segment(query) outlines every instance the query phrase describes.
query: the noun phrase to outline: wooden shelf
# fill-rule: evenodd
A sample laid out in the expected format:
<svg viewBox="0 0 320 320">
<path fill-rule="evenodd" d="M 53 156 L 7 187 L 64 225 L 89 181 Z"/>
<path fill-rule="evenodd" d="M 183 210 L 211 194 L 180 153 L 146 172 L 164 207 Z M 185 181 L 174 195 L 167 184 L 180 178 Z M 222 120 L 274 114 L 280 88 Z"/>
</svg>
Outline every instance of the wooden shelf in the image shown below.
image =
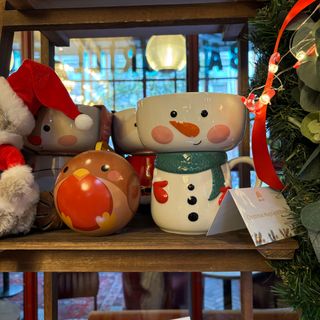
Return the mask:
<svg viewBox="0 0 320 320">
<path fill-rule="evenodd" d="M 33 233 L 25 236 L 11 237 L 0 240 L 0 271 L 88 271 L 222 271 L 267 271 L 271 270 L 267 260 L 272 259 L 291 259 L 297 246 L 297 241 L 290 239 L 276 242 L 256 248 L 253 243 L 248 232 L 244 230 L 207 237 L 203 235 L 194 236 L 186 235 L 180 235 L 163 232 L 154 224 L 149 216 L 138 214 L 131 224 L 119 234 L 101 237 L 91 237 L 68 230 L 64 230 L 42 233 Z"/>
<path fill-rule="evenodd" d="M 206 33 L 222 33 L 224 41 L 236 40 L 242 31 L 248 18 L 254 17 L 257 9 L 263 6 L 263 2 L 256 0 L 204 0 L 200 2 L 189 0 L 173 0 L 149 1 L 143 0 L 132 2 L 125 0 L 96 0 L 92 1 L 86 0 L 75 0 L 71 1 L 57 0 L 44 1 L 38 0 L 8 0 L 6 9 L 3 14 L 3 24 L 11 30 L 19 31 L 26 30 L 41 30 L 51 43 L 57 46 L 69 46 L 69 38 L 131 36 L 148 37 L 154 34 L 168 34 L 181 33 L 185 34 Z"/>
</svg>

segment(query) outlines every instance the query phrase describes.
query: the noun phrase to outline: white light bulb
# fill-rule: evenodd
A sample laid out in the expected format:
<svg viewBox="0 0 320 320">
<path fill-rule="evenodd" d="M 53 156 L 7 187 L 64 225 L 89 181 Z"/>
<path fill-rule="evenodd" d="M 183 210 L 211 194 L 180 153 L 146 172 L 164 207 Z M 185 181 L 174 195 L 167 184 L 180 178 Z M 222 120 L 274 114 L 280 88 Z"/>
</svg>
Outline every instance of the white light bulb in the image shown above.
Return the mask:
<svg viewBox="0 0 320 320">
<path fill-rule="evenodd" d="M 278 70 L 279 66 L 278 68 L 278 65 L 274 64 L 269 64 L 268 71 L 271 73 L 275 74 Z"/>
<path fill-rule="evenodd" d="M 296 56 L 296 58 L 298 61 L 302 61 L 306 56 L 306 52 L 305 52 L 301 50 L 301 51 L 298 52 Z"/>
<path fill-rule="evenodd" d="M 264 94 L 262 95 L 261 95 L 259 99 L 262 104 L 265 105 L 269 104 L 270 102 L 270 98 L 268 94 Z"/>
</svg>

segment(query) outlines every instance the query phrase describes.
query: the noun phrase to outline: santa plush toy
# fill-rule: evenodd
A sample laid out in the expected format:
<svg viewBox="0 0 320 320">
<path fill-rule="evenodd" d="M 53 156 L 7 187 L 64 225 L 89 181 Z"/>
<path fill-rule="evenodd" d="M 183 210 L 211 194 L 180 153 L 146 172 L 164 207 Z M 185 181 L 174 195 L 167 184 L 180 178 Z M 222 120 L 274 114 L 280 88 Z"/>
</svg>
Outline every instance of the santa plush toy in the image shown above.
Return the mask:
<svg viewBox="0 0 320 320">
<path fill-rule="evenodd" d="M 77 107 L 73 102 L 61 81 L 54 71 L 46 66 L 30 60 L 25 60 L 19 69 L 7 78 L 0 77 L 0 170 L 2 171 L 0 181 L 0 236 L 19 233 L 27 233 L 32 226 L 36 213 L 36 206 L 39 196 L 38 187 L 35 183 L 31 168 L 25 164 L 24 158 L 20 150 L 23 145 L 23 137 L 29 135 L 35 126 L 35 116 L 41 106 L 61 111 L 70 118 L 74 120 L 77 128 L 83 130 L 89 129 L 93 124 L 92 120 L 88 115 L 80 114 Z"/>
</svg>

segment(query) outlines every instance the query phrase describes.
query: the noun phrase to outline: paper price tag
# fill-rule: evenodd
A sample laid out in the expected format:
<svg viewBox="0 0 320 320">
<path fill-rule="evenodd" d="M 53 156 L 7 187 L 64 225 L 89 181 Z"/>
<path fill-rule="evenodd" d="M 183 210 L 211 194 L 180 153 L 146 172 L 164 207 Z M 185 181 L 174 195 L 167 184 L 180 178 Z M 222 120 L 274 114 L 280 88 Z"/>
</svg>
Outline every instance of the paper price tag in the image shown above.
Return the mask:
<svg viewBox="0 0 320 320">
<path fill-rule="evenodd" d="M 258 187 L 254 188 L 250 188 L 230 189 L 226 195 L 208 232 L 207 236 L 225 232 L 247 228 L 256 246 L 265 244 L 291 237 L 295 234 L 293 224 L 293 220 L 291 217 L 291 212 L 282 194 L 269 188 Z"/>
</svg>

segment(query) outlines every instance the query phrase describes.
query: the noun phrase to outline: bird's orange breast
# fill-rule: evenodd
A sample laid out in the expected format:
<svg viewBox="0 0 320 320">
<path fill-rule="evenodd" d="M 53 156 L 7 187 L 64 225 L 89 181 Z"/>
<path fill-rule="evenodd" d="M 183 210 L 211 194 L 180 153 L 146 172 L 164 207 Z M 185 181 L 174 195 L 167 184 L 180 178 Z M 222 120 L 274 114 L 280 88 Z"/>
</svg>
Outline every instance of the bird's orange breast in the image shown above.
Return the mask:
<svg viewBox="0 0 320 320">
<path fill-rule="evenodd" d="M 88 175 L 81 179 L 77 179 L 73 174 L 69 176 L 62 182 L 57 191 L 57 197 L 56 199 L 59 212 L 70 218 L 73 228 L 83 231 L 93 231 L 100 228 L 97 222 L 97 217 L 102 217 L 105 212 L 112 214 L 113 204 L 112 195 L 103 181 L 89 173 Z"/>
</svg>

